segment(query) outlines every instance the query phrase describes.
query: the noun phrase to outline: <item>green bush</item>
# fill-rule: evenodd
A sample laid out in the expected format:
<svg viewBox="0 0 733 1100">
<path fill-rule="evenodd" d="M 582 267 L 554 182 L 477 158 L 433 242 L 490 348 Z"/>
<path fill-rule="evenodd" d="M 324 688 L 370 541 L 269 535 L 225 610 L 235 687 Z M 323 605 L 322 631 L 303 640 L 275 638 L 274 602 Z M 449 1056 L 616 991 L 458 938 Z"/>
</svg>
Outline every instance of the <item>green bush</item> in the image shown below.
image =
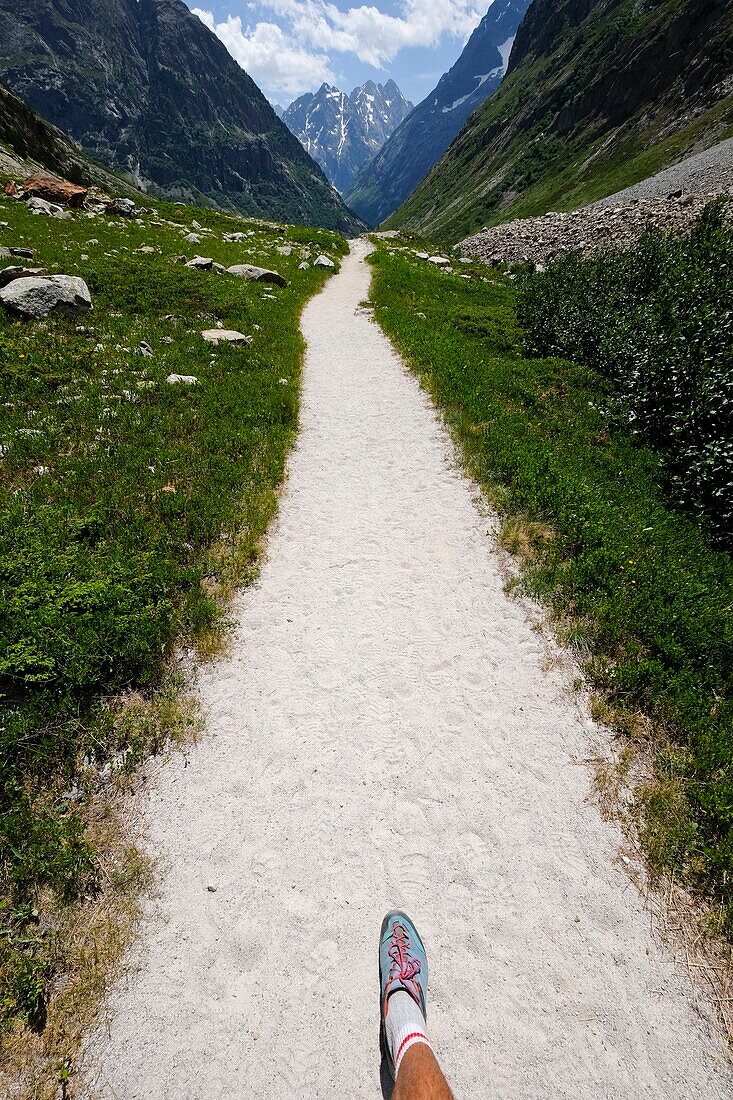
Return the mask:
<svg viewBox="0 0 733 1100">
<path fill-rule="evenodd" d="M 681 238 L 650 231 L 634 248 L 614 248 L 590 259 L 574 253 L 551 261 L 545 270 L 523 276 L 520 285 L 519 317 L 524 330 L 526 350 L 532 355 L 565 357 L 599 370 L 614 382 L 621 414 L 630 431 L 662 453 L 670 493 L 675 501 L 723 541 L 733 536 L 733 227 L 721 203 L 711 205 L 699 218 L 688 235 Z"/>
</svg>

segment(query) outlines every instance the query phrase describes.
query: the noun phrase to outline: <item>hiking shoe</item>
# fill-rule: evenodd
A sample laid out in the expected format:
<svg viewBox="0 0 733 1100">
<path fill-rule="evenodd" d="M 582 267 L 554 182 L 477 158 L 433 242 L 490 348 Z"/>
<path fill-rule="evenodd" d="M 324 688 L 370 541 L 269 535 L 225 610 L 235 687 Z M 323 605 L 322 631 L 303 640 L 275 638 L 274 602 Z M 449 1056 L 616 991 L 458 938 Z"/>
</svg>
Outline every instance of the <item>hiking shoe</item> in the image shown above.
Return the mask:
<svg viewBox="0 0 733 1100">
<path fill-rule="evenodd" d="M 394 1076 L 394 1065 L 385 1034 L 385 1022 L 389 998 L 396 992 L 406 992 L 414 1000 L 425 1020 L 428 977 L 428 967 L 426 951 L 414 924 L 404 912 L 395 909 L 386 915 L 381 925 L 379 953 L 380 987 L 380 1046 Z"/>
</svg>

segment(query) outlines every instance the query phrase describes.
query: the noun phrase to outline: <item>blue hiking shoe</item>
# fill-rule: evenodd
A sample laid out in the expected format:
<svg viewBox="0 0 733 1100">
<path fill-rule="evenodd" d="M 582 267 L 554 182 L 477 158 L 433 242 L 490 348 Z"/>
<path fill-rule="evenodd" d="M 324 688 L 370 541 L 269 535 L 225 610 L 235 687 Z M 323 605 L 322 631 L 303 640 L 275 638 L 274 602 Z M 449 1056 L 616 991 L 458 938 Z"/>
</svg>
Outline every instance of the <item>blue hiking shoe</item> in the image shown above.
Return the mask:
<svg viewBox="0 0 733 1100">
<path fill-rule="evenodd" d="M 381 1022 L 380 1029 L 380 1046 L 394 1076 L 394 1066 L 385 1033 L 385 1022 L 389 999 L 395 992 L 407 992 L 417 1004 L 425 1019 L 428 979 L 428 966 L 425 948 L 414 924 L 404 912 L 395 909 L 386 915 L 381 925 L 379 953 Z"/>
</svg>

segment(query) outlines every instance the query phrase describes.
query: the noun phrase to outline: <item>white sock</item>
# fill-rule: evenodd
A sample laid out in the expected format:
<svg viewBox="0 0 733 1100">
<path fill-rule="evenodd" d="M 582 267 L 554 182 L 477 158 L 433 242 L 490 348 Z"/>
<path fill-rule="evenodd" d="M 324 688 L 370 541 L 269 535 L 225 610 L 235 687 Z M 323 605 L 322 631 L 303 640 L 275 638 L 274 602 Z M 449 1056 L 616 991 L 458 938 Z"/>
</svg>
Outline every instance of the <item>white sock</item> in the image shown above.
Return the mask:
<svg viewBox="0 0 733 1100">
<path fill-rule="evenodd" d="M 396 1077 L 402 1059 L 411 1046 L 422 1043 L 432 1047 L 428 1038 L 425 1019 L 420 1008 L 413 998 L 406 991 L 397 991 L 389 998 L 385 1025 L 386 1038 L 392 1058 Z"/>
</svg>

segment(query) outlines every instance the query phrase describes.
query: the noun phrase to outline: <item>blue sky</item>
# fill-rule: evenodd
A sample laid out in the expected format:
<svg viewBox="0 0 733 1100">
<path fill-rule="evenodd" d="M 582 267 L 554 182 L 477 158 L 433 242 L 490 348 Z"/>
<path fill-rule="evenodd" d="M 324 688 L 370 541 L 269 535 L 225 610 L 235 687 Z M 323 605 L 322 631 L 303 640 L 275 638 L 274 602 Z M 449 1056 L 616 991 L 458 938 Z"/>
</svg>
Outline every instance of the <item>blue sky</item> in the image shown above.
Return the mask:
<svg viewBox="0 0 733 1100">
<path fill-rule="evenodd" d="M 408 99 L 419 103 L 458 56 L 469 35 L 490 6 L 492 0 L 370 0 L 364 4 L 342 0 L 187 0 L 188 4 L 223 41 L 231 53 L 271 100 L 285 105 L 305 91 L 315 91 L 324 80 L 348 91 L 369 79 L 383 83 L 390 77 L 396 81 Z"/>
</svg>

